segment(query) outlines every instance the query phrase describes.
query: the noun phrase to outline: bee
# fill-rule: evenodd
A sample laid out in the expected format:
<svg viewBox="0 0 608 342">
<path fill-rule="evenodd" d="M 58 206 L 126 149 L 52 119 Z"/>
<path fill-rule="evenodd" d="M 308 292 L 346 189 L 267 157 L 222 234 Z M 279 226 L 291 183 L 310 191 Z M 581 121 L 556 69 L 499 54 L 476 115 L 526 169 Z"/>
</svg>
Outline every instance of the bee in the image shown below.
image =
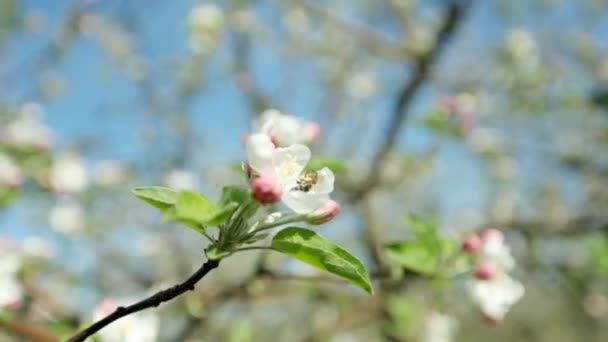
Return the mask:
<svg viewBox="0 0 608 342">
<path fill-rule="evenodd" d="M 290 190 L 293 190 L 307 192 L 311 190 L 312 186 L 313 186 L 317 183 L 319 178 L 317 172 L 313 170 L 305 170 L 299 177 L 296 182 L 297 182 L 297 186 L 296 186 Z"/>
</svg>

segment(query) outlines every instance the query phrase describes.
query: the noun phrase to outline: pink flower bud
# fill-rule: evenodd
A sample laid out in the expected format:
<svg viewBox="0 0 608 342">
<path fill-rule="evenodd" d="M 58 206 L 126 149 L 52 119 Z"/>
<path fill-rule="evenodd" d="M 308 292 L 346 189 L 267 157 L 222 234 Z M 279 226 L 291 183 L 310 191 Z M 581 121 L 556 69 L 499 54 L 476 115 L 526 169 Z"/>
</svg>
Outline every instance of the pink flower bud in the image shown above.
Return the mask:
<svg viewBox="0 0 608 342">
<path fill-rule="evenodd" d="M 483 242 L 495 241 L 500 242 L 504 241 L 504 235 L 500 230 L 493 228 L 488 228 L 481 232 L 480 235 Z"/>
<path fill-rule="evenodd" d="M 268 176 L 261 176 L 254 179 L 251 184 L 252 193 L 254 198 L 259 202 L 263 204 L 271 204 L 276 202 L 280 200 L 282 196 L 282 190 L 281 186 L 276 178 Z"/>
<path fill-rule="evenodd" d="M 108 315 L 114 312 L 117 308 L 117 306 L 112 300 L 108 299 L 103 299 L 99 304 L 99 308 L 102 313 L 106 315 Z"/>
<path fill-rule="evenodd" d="M 307 223 L 315 225 L 319 225 L 330 221 L 340 213 L 341 207 L 339 203 L 333 200 L 329 200 L 319 208 L 317 209 L 307 216 L 306 221 Z"/>
<path fill-rule="evenodd" d="M 308 140 L 312 141 L 317 140 L 320 136 L 321 132 L 321 128 L 319 124 L 316 122 L 309 122 L 306 127 Z"/>
<path fill-rule="evenodd" d="M 465 252 L 469 254 L 473 254 L 476 253 L 481 245 L 481 238 L 476 234 L 468 234 L 464 239 L 462 243 L 462 248 Z"/>
<path fill-rule="evenodd" d="M 477 266 L 475 270 L 475 275 L 478 279 L 483 280 L 487 280 L 491 279 L 496 275 L 497 269 L 495 264 L 491 262 L 487 261 L 483 261 L 485 262 L 482 262 L 478 265 Z"/>
</svg>

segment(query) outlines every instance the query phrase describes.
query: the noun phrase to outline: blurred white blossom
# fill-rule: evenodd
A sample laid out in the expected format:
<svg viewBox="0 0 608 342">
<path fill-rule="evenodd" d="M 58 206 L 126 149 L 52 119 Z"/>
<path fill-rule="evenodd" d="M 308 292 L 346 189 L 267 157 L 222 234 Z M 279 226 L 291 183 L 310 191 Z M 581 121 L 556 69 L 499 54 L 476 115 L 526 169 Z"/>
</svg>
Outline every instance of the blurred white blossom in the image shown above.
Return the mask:
<svg viewBox="0 0 608 342">
<path fill-rule="evenodd" d="M 21 185 L 24 181 L 24 175 L 21 169 L 15 162 L 12 158 L 4 154 L 0 153 L 0 187 L 1 185 L 13 187 Z"/>
<path fill-rule="evenodd" d="M 57 231 L 66 234 L 73 234 L 82 231 L 85 225 L 85 215 L 81 206 L 75 202 L 67 202 L 58 204 L 51 208 L 48 215 L 48 220 L 51 227 Z"/>
<path fill-rule="evenodd" d="M 217 43 L 219 32 L 220 32 L 224 22 L 224 14 L 221 8 L 213 4 L 200 4 L 193 8 L 190 13 L 188 20 L 190 48 L 196 53 L 201 54 L 205 54 L 214 50 Z"/>
<path fill-rule="evenodd" d="M 538 61 L 538 48 L 536 40 L 529 30 L 522 28 L 514 28 L 507 33 L 505 41 L 505 49 L 516 61 L 523 61 L 536 64 Z"/>
<path fill-rule="evenodd" d="M 45 125 L 40 121 L 44 113 L 42 106 L 34 102 L 27 102 L 21 106 L 21 115 L 14 121 L 8 123 L 4 128 L 0 128 L 0 141 L 7 143 L 8 145 L 20 147 L 33 147 L 47 149 L 51 147 L 54 139 L 52 130 Z"/>
<path fill-rule="evenodd" d="M 481 244 L 478 248 L 469 250 L 471 254 L 476 255 L 477 261 L 476 269 L 474 273 L 476 277 L 467 281 L 467 291 L 469 296 L 473 302 L 480 310 L 487 319 L 494 323 L 500 323 L 511 307 L 523 297 L 525 290 L 523 285 L 518 281 L 510 277 L 508 273 L 515 267 L 515 261 L 511 254 L 510 248 L 505 242 L 503 233 L 499 230 L 491 228 L 485 230 L 477 236 Z M 466 237 L 470 240 L 476 234 Z"/>
<path fill-rule="evenodd" d="M 199 187 L 199 183 L 198 178 L 196 174 L 190 171 L 181 169 L 173 169 L 168 172 L 165 176 L 163 182 L 164 185 L 171 188 L 181 190 L 194 190 Z"/>
<path fill-rule="evenodd" d="M 11 250 L 4 245 L 0 245 L 0 308 L 3 308 L 7 306 L 13 305 L 19 302 L 23 295 L 23 289 L 17 277 L 17 274 L 22 265 L 22 257 L 15 252 Z"/>
<path fill-rule="evenodd" d="M 22 246 L 22 250 L 25 255 L 44 259 L 48 259 L 52 258 L 55 254 L 54 245 L 50 241 L 38 236 L 29 236 L 24 239 Z"/>
<path fill-rule="evenodd" d="M 457 321 L 452 317 L 448 315 L 433 311 L 426 318 L 423 328 L 421 342 L 449 342 L 453 340 L 457 326 Z"/>
<path fill-rule="evenodd" d="M 349 95 L 356 99 L 366 99 L 372 97 L 376 93 L 377 87 L 377 83 L 376 78 L 374 73 L 370 71 L 359 71 L 354 73 L 347 79 L 346 88 Z"/>
<path fill-rule="evenodd" d="M 301 119 L 296 117 L 282 113 L 275 109 L 268 109 L 260 114 L 259 118 L 254 122 L 254 126 L 257 132 L 265 134 L 269 136 L 274 144 L 278 146 L 283 147 L 295 144 L 307 144 L 312 142 L 318 138 L 320 134 L 320 127 L 318 123 Z"/>
<path fill-rule="evenodd" d="M 89 184 L 89 177 L 85 163 L 80 157 L 74 154 L 66 153 L 58 156 L 54 161 L 49 172 L 49 184 L 52 190 L 58 193 L 72 194 L 82 192 L 86 190 Z"/>
<path fill-rule="evenodd" d="M 513 305 L 523 297 L 524 293 L 524 288 L 521 283 L 505 274 L 501 274 L 494 277 L 490 280 L 485 280 L 475 279 L 470 281 L 467 285 L 468 293 L 472 300 L 481 310 L 485 317 L 496 323 L 502 321 L 504 317 Z"/>
<path fill-rule="evenodd" d="M 119 185 L 123 183 L 128 179 L 129 173 L 128 169 L 125 165 L 120 162 L 112 160 L 103 160 L 96 163 L 93 169 L 93 179 L 96 184 L 100 186 L 106 187 L 110 187 Z"/>
</svg>

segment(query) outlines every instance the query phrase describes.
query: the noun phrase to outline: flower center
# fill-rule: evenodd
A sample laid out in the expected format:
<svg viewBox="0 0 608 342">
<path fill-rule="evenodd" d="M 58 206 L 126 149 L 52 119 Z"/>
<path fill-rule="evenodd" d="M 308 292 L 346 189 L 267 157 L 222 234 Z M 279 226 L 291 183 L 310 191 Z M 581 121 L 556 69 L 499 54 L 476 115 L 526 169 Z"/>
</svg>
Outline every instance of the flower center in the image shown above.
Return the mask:
<svg viewBox="0 0 608 342">
<path fill-rule="evenodd" d="M 298 171 L 300 167 L 297 161 L 297 157 L 295 155 L 291 154 L 287 154 L 285 158 L 287 159 L 280 165 L 278 172 L 280 177 L 283 178 L 293 177 Z"/>
</svg>

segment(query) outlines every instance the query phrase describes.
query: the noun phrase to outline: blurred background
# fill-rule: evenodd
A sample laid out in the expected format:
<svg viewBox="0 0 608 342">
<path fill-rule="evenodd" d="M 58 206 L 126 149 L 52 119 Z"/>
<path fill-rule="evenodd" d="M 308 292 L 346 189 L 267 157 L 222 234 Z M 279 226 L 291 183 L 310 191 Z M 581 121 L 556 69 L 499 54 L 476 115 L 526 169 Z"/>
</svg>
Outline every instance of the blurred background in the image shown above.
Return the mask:
<svg viewBox="0 0 608 342">
<path fill-rule="evenodd" d="M 249 252 L 229 258 L 194 290 L 133 323 L 156 333 L 157 341 L 449 341 L 428 338 L 429 321 L 436 311 L 450 316 L 450 336 L 456 341 L 608 341 L 608 2 L 604 0 L 420 0 L 248 1 L 72 0 L 38 1 L 0 0 L 0 341 L 58 341 L 93 319 L 95 308 L 106 300 L 129 303 L 186 278 L 204 259 L 204 240 L 193 231 L 163 222 L 159 214 L 132 196 L 130 190 L 137 185 L 160 185 L 201 191 L 217 199 L 224 184 L 246 184 L 239 166 L 244 157 L 242 136 L 253 130 L 252 122 L 264 110 L 272 108 L 321 124 L 321 138 L 312 146 L 314 155 L 332 157 L 337 184 L 334 197 L 342 204 L 342 215 L 318 230 L 363 260 L 372 275 L 392 274 L 390 285 L 378 279 L 373 297 L 335 278 L 320 276 L 301 264 L 273 254 Z M 514 273 L 527 291 L 501 324 L 489 324 L 465 296 L 463 278 L 437 279 L 398 268 L 383 253 L 386 244 L 412 237 L 405 220 L 408 212 L 436 220 L 441 235 L 460 241 L 467 233 L 487 227 L 502 228 L 518 264 Z"/>
</svg>

